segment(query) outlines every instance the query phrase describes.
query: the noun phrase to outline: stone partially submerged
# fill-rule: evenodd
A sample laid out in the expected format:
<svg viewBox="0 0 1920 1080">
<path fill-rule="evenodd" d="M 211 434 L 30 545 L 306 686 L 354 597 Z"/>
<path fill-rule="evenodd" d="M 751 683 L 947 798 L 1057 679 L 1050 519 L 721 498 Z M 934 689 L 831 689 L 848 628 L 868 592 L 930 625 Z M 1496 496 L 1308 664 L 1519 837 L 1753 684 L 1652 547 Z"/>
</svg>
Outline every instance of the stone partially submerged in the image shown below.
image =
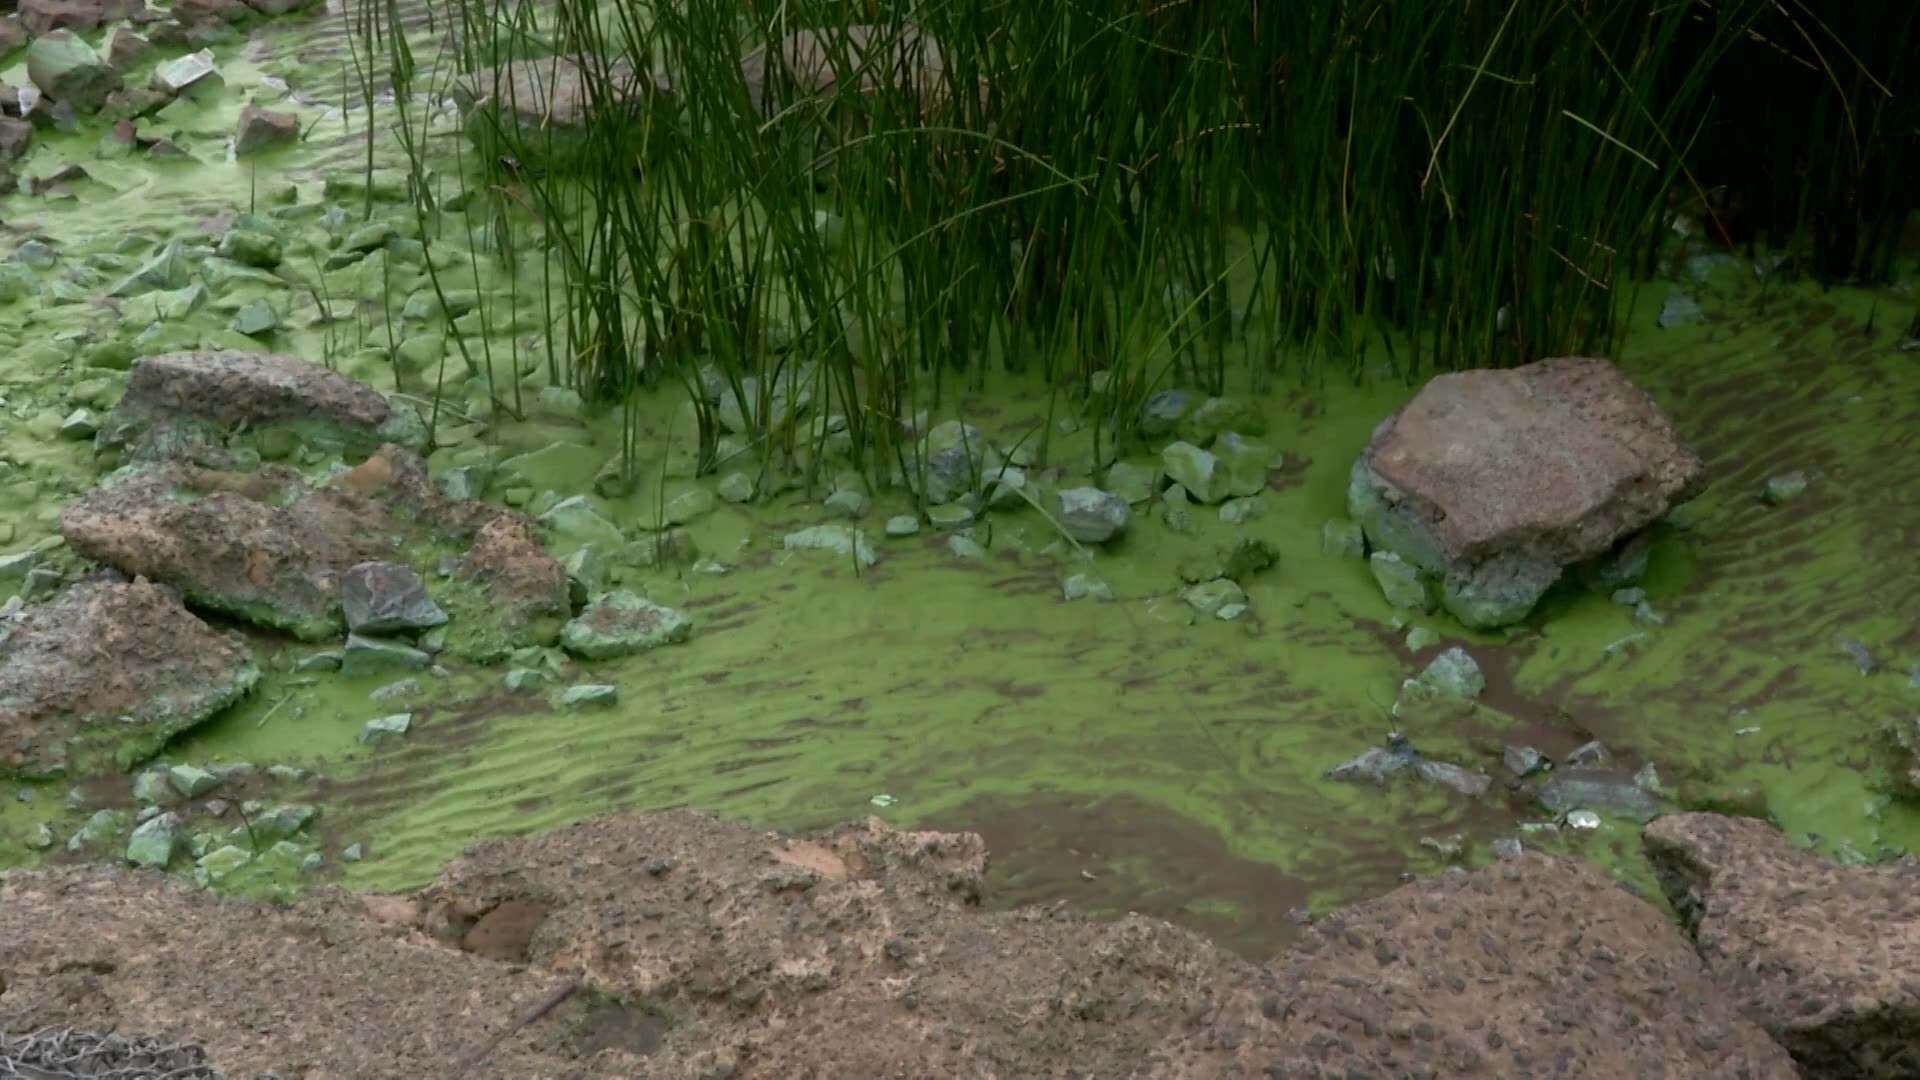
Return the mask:
<svg viewBox="0 0 1920 1080">
<path fill-rule="evenodd" d="M 1892 1080 L 1920 1076 L 1920 882 L 1920 864 L 1842 865 L 1794 844 L 1764 821 L 1704 813 L 1686 813 L 1659 818 L 1645 829 L 1642 841 L 1665 890 L 1722 992 L 1793 1054 L 1807 1076 Z"/>
<path fill-rule="evenodd" d="M 611 61 L 601 70 L 589 70 L 570 57 L 555 56 L 518 60 L 466 75 L 453 83 L 452 97 L 464 116 L 468 135 L 484 153 L 510 156 L 562 168 L 580 151 L 592 123 L 626 124 L 651 96 L 669 94 L 673 91 L 664 74 L 643 78 L 625 58 Z"/>
<path fill-rule="evenodd" d="M 1603 359 L 1563 356 L 1508 370 L 1473 370 L 1437 376 L 1406 406 L 1382 422 L 1351 470 L 1347 505 L 1373 547 L 1391 552 L 1438 582 L 1442 604 L 1466 625 L 1483 629 L 1520 621 L 1568 567 L 1604 558 L 1703 487 L 1705 467 L 1650 396 Z"/>
<path fill-rule="evenodd" d="M 101 447 L 128 447 L 132 456 L 165 456 L 181 443 L 244 429 L 257 433 L 284 428 L 302 443 L 362 458 L 389 442 L 417 449 L 426 443 L 425 427 L 412 411 L 397 407 L 375 389 L 319 365 L 288 355 L 229 351 L 191 351 L 140 357 L 132 363 L 125 391 L 95 438 Z"/>
<path fill-rule="evenodd" d="M 189 612 L 173 592 L 147 580 L 128 583 L 97 581 L 77 584 L 0 622 L 0 775 L 36 777 L 86 773 L 101 767 L 129 768 L 157 752 L 170 738 L 206 720 L 249 693 L 260 675 L 249 650 L 236 636 L 219 634 Z"/>
</svg>

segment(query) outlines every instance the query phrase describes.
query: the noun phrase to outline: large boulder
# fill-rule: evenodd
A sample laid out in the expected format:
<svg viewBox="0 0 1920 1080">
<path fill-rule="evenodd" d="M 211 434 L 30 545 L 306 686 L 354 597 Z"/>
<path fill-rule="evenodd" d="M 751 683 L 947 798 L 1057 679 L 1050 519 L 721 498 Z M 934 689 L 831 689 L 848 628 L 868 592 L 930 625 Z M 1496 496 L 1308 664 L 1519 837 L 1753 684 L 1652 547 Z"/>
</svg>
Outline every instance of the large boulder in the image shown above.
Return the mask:
<svg viewBox="0 0 1920 1080">
<path fill-rule="evenodd" d="M 130 582 L 90 581 L 73 585 L 52 598 L 0 621 L 0 776 L 40 777 L 91 772 L 100 767 L 129 768 L 157 752 L 170 738 L 212 717 L 248 693 L 260 676 L 250 651 L 236 636 L 219 634 L 190 613 L 171 590 L 144 580 Z"/>
<path fill-rule="evenodd" d="M 551 642 L 568 610 L 565 570 L 533 542 L 527 521 L 511 511 L 439 494 L 417 454 L 390 444 L 356 467 L 315 486 L 294 469 L 269 463 L 249 472 L 209 469 L 177 460 L 130 467 L 61 509 L 60 528 L 70 548 L 83 557 L 177 587 L 190 603 L 310 640 L 337 638 L 346 631 L 341 579 L 360 563 L 406 563 L 409 555 L 446 543 L 469 545 L 453 580 L 442 587 L 454 622 L 448 645 L 458 655 L 496 656 L 516 644 Z"/>
<path fill-rule="evenodd" d="M 1688 813 L 1659 818 L 1644 830 L 1643 843 L 1669 898 L 1691 933 L 1712 977 L 1748 1017 L 1761 1025 L 1792 1053 L 1808 1076 L 1893 1080 L 1920 1077 L 1920 864 L 1843 865 L 1795 845 L 1764 821 L 1704 813 Z"/>
<path fill-rule="evenodd" d="M 1363 526 L 1369 542 L 1439 580 L 1443 604 L 1467 626 L 1487 628 L 1519 621 L 1571 565 L 1603 561 L 1678 503 L 1697 494 L 1704 484 L 1704 466 L 1651 397 L 1604 359 L 1563 356 L 1508 370 L 1480 369 L 1437 376 L 1403 408 L 1382 422 L 1352 468 L 1348 491 L 1349 514 Z"/>
<path fill-rule="evenodd" d="M 286 429 L 300 443 L 363 457 L 387 442 L 418 448 L 426 442 L 425 427 L 413 412 L 396 406 L 375 389 L 319 365 L 288 355 L 229 351 L 192 351 L 140 357 L 133 362 L 123 395 L 96 436 L 98 446 L 131 448 L 135 455 L 164 455 L 179 443 L 244 428 L 257 434 L 276 429 Z"/>
</svg>

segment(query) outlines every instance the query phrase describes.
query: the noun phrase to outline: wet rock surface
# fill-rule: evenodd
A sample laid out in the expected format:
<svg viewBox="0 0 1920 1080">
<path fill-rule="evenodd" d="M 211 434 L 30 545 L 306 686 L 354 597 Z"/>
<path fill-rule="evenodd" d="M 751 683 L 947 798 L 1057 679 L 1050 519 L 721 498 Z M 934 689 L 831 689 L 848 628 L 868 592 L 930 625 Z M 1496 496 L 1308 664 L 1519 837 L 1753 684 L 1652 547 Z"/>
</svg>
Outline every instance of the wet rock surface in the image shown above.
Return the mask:
<svg viewBox="0 0 1920 1080">
<path fill-rule="evenodd" d="M 1468 625 L 1489 628 L 1523 618 L 1566 567 L 1604 556 L 1703 487 L 1705 467 L 1652 398 L 1605 360 L 1563 356 L 1508 370 L 1472 370 L 1433 378 L 1408 405 L 1381 423 L 1353 467 L 1348 495 L 1350 514 L 1364 525 L 1369 541 L 1439 579 L 1446 608 Z"/>
<path fill-rule="evenodd" d="M 1809 1077 L 1903 1078 L 1920 1076 L 1920 864 L 1842 865 L 1796 845 L 1763 821 L 1703 813 L 1664 816 L 1647 826 L 1642 842 L 1675 909 L 1680 913 L 1713 979 L 1741 1010 L 1789 1049 Z"/>
<path fill-rule="evenodd" d="M 132 362 L 125 391 L 96 438 L 102 446 L 128 446 L 137 455 L 144 450 L 164 452 L 190 429 L 229 431 L 243 427 L 255 430 L 278 424 L 293 426 L 303 438 L 363 456 L 388 441 L 415 447 L 424 442 L 425 432 L 417 417 L 393 407 L 386 397 L 370 387 L 306 360 L 278 354 L 223 351 L 192 351 L 141 357 Z"/>
<path fill-rule="evenodd" d="M 127 767 L 155 753 L 169 738 L 198 724 L 249 692 L 260 674 L 247 647 L 236 638 L 218 633 L 188 611 L 172 591 L 142 579 L 129 583 L 83 582 L 0 622 L 0 775 L 40 776 L 83 771 L 101 763 Z"/>
<path fill-rule="evenodd" d="M 321 1061 L 331 1075 L 656 1077 L 945 1076 L 1240 1078 L 1347 1076 L 1794 1077 L 1785 1053 L 1715 996 L 1689 946 L 1658 912 L 1585 865 L 1530 853 L 1477 873 L 1422 882 L 1322 919 L 1301 949 L 1261 967 L 1168 924 L 1137 916 L 1096 924 L 1055 908 L 986 913 L 978 908 L 987 853 L 977 835 L 898 832 L 874 820 L 817 835 L 781 836 L 678 811 L 592 819 L 548 834 L 479 844 L 416 896 L 351 898 L 325 891 L 287 908 L 258 908 L 206 894 L 175 879 L 88 866 L 0 876 L 0 1030 L 88 1024 L 200 1043 L 226 1075 L 292 1074 Z"/>
</svg>

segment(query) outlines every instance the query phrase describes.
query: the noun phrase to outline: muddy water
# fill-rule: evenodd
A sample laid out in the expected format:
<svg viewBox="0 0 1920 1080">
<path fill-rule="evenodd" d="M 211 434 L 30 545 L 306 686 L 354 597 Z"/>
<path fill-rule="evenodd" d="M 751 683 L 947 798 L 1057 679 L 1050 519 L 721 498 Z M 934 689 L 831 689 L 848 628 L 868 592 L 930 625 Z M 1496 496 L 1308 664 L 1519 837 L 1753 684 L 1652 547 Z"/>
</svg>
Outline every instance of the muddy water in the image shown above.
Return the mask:
<svg viewBox="0 0 1920 1080">
<path fill-rule="evenodd" d="M 1415 653 L 1361 563 L 1321 555 L 1320 523 L 1342 514 L 1347 467 L 1377 420 L 1411 393 L 1394 384 L 1280 390 L 1257 398 L 1288 467 L 1272 477 L 1269 513 L 1236 528 L 1197 508 L 1191 536 L 1144 518 L 1087 562 L 1029 510 L 993 514 L 984 561 L 958 560 L 936 532 L 887 541 L 878 524 L 906 504 L 883 497 L 865 524 L 881 560 L 865 572 L 827 554 L 781 550 L 784 532 L 829 520 L 815 493 L 748 509 L 723 505 L 689 530 L 722 575 L 680 567 L 626 573 L 623 583 L 694 614 L 690 643 L 584 672 L 620 688 L 616 708 L 564 714 L 500 686 L 500 670 L 458 670 L 425 688 L 408 738 L 370 750 L 355 739 L 362 723 L 393 709 L 368 699 L 382 680 L 298 677 L 285 669 L 303 651 L 256 637 L 274 670 L 253 699 L 179 743 L 169 759 L 301 762 L 322 771 L 329 849 L 361 842 L 369 858 L 336 871 L 359 888 L 412 887 L 471 841 L 615 810 L 694 806 L 776 827 L 811 827 L 872 813 L 897 823 L 982 830 L 995 852 L 994 903 L 1050 902 L 1169 915 L 1257 954 L 1285 943 L 1295 908 L 1323 909 L 1439 868 L 1457 836 L 1470 862 L 1489 858 L 1487 841 L 1547 817 L 1500 787 L 1480 802 L 1410 781 L 1381 789 L 1328 782 L 1322 771 L 1384 737 L 1397 686 L 1442 648 L 1464 644 L 1487 672 L 1490 689 L 1477 714 L 1439 729 L 1407 731 L 1427 751 L 1499 774 L 1500 746 L 1518 740 L 1557 756 L 1599 737 L 1628 768 L 1651 762 L 1680 793 L 1761 784 L 1775 817 L 1795 837 L 1841 855 L 1920 847 L 1920 813 L 1875 791 L 1879 724 L 1920 704 L 1904 672 L 1920 658 L 1920 484 L 1920 360 L 1894 348 L 1912 300 L 1798 287 L 1763 290 L 1740 272 L 1688 285 L 1710 315 L 1699 327 L 1653 330 L 1662 285 L 1644 295 L 1620 363 L 1653 391 L 1708 460 L 1712 486 L 1656 544 L 1646 592 L 1665 623 L 1645 626 L 1607 597 L 1563 590 L 1515 635 L 1468 634 L 1441 617 L 1423 621 L 1443 639 Z M 155 236 L 249 207 L 259 191 L 292 180 L 302 201 L 351 202 L 323 184 L 364 166 L 366 113 L 313 106 L 308 144 L 271 168 L 224 161 L 213 133 L 195 144 L 203 163 L 173 172 L 95 159 L 89 140 L 45 138 L 25 172 L 83 159 L 113 190 L 9 208 L 9 217 L 79 250 L 111 250 L 133 226 Z M 22 349 L 0 363 L 10 401 L 30 422 L 5 429 L 13 552 L 49 535 L 60 498 L 99 472 L 83 445 L 47 440 L 33 425 L 63 402 L 67 357 Z M 463 386 L 435 467 L 544 451 L 543 486 L 581 492 L 619 448 L 615 418 L 533 407 L 526 421 L 486 420 L 478 386 Z M 244 89 L 263 72 L 285 75 L 303 102 L 337 100 L 346 40 L 336 18 L 250 46 L 224 61 L 235 95 L 189 120 L 207 133 L 229 132 Z M 394 330 L 377 307 L 328 320 L 320 282 L 292 302 L 278 348 L 325 360 L 389 389 L 420 392 L 367 351 Z M 1281 552 L 1279 564 L 1249 584 L 1250 615 L 1234 623 L 1196 616 L 1177 596 L 1182 565 L 1210 558 L 1239 534 L 1260 537 Z M 686 433 L 673 396 L 644 401 L 641 489 L 603 506 L 632 536 L 646 532 L 660 499 L 689 485 L 665 474 Z M 1007 443 L 1048 424 L 1043 390 L 1010 380 L 985 395 L 939 405 Z M 1523 832 L 1528 843 L 1587 854 L 1644 885 L 1631 824 L 1612 820 L 1592 833 Z M 484 252 L 468 263 L 456 235 L 447 271 L 498 297 L 529 268 Z M 85 324 L 62 307 L 7 308 L 0 332 L 25 343 Z M 1767 476 L 1790 468 L 1810 473 L 1808 492 L 1780 508 L 1755 498 Z M 1104 577 L 1119 599 L 1064 601 L 1060 578 L 1079 569 Z M 0 842 L 59 796 L 51 791 L 0 811 Z M 1091 452 L 1085 434 L 1052 438 L 1052 462 L 1073 469 Z M 1837 641 L 1864 642 L 1886 669 L 1863 677 Z M 525 334 L 502 334 L 487 345 L 518 358 Z M 395 167 L 397 148 L 377 139 L 375 167 Z M 193 315 L 212 341 L 225 313 Z"/>
</svg>

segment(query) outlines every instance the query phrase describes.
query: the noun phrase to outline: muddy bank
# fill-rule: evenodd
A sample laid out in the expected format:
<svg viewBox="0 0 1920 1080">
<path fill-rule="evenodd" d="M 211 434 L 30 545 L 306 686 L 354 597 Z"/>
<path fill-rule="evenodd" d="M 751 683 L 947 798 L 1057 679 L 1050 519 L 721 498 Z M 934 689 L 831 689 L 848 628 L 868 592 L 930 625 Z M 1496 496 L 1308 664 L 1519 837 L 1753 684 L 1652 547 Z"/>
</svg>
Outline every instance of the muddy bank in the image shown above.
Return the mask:
<svg viewBox="0 0 1920 1080">
<path fill-rule="evenodd" d="M 1721 988 L 1686 938 L 1654 908 L 1582 861 L 1532 853 L 1477 871 L 1429 878 L 1321 918 L 1297 948 L 1267 964 L 1251 963 L 1167 922 L 1136 916 L 1095 923 L 1059 905 L 989 913 L 980 903 L 988 855 L 977 834 L 896 831 L 875 819 L 806 837 L 762 832 L 687 811 L 607 817 L 473 848 L 418 894 L 354 896 L 326 889 L 288 907 L 258 907 L 196 889 L 176 877 L 92 865 L 12 871 L 0 878 L 0 1033 L 64 1025 L 199 1044 L 224 1075 L 299 1077 L 1080 1077 L 1517 1076 L 1786 1078 L 1801 1075 L 1784 1049 Z M 1769 839 L 1742 827 L 1709 836 L 1721 867 Z M 1674 851 L 1723 819 L 1688 814 L 1663 834 Z"/>
</svg>

